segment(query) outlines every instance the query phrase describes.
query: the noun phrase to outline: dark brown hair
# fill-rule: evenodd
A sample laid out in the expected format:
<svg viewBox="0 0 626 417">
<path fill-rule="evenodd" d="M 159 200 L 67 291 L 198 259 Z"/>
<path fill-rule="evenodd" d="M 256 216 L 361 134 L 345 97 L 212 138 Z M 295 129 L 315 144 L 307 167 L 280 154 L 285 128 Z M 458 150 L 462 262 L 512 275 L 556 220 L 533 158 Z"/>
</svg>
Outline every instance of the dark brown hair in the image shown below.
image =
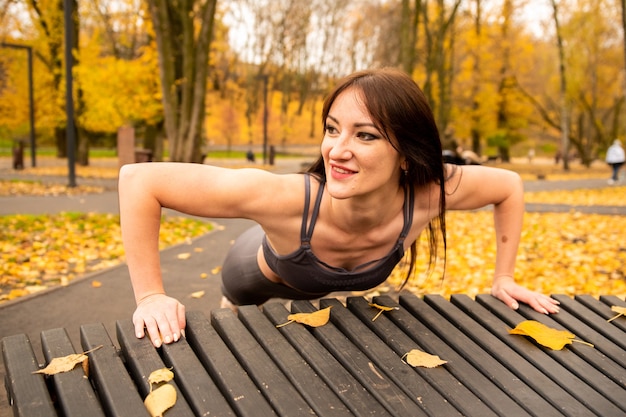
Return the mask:
<svg viewBox="0 0 626 417">
<path fill-rule="evenodd" d="M 437 257 L 437 227 L 440 230 L 444 248 L 444 260 L 447 245 L 445 223 L 445 170 L 442 157 L 442 147 L 438 129 L 431 109 L 422 90 L 407 74 L 397 69 L 383 68 L 356 72 L 342 79 L 325 100 L 322 113 L 322 119 L 325 132 L 327 116 L 333 103 L 340 94 L 351 87 L 361 92 L 365 105 L 374 124 L 392 145 L 406 160 L 406 173 L 400 176 L 402 185 L 418 187 L 434 182 L 440 186 L 439 215 L 428 224 L 429 258 L 429 269 Z M 321 156 L 308 170 L 325 180 L 324 162 Z M 414 241 L 410 250 L 410 266 L 403 287 L 412 274 L 417 255 L 417 245 Z"/>
</svg>

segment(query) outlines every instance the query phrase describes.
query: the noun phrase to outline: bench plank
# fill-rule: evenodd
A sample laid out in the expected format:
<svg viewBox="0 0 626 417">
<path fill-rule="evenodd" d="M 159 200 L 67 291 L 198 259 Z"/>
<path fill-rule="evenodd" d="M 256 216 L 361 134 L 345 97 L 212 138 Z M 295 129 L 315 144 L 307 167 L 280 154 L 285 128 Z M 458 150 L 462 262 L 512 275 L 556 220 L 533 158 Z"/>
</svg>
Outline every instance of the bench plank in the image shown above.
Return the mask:
<svg viewBox="0 0 626 417">
<path fill-rule="evenodd" d="M 48 417 L 57 416 L 44 379 L 43 374 L 32 374 L 40 369 L 29 339 L 25 334 L 18 334 L 3 338 L 1 343 L 5 370 L 5 385 L 7 390 L 8 402 L 12 407 L 15 417 Z"/>
<path fill-rule="evenodd" d="M 438 314 L 422 300 L 411 294 L 401 294 L 400 299 L 400 305 L 410 313 L 418 322 L 422 322 L 435 334 L 452 347 L 470 364 L 482 373 L 533 415 L 545 417 L 550 416 L 562 416 L 561 412 L 509 369 L 495 359 L 491 352 L 486 351 L 474 342 L 468 335 L 470 329 L 460 329 Z M 424 337 L 422 334 L 411 332 L 409 335 L 417 342 Z"/>
<path fill-rule="evenodd" d="M 424 302 L 448 320 L 455 326 L 466 330 L 470 337 L 486 351 L 491 353 L 496 359 L 516 374 L 540 394 L 551 392 L 549 398 L 553 405 L 569 415 L 574 416 L 590 416 L 594 414 L 588 409 L 570 393 L 561 387 L 543 372 L 536 368 L 524 358 L 462 311 L 439 295 L 428 295 L 424 297 Z"/>
<path fill-rule="evenodd" d="M 238 317 L 245 326 L 298 391 L 318 415 L 337 417 L 353 415 L 323 380 L 315 372 L 290 343 L 283 337 L 279 331 L 260 310 L 257 306 L 241 306 L 238 310 Z"/>
<path fill-rule="evenodd" d="M 211 325 L 208 319 L 199 311 L 187 313 L 186 339 L 205 368 L 209 373 L 224 396 L 238 416 L 247 417 L 269 416 L 276 415 L 273 409 L 254 383 L 249 378 L 247 373 L 228 348 L 217 332 Z"/>
<path fill-rule="evenodd" d="M 148 379 L 151 373 L 155 371 L 167 367 L 147 336 L 139 340 L 135 335 L 134 326 L 131 320 L 118 320 L 116 323 L 116 331 L 118 342 L 120 345 L 122 354 L 126 362 L 129 372 L 135 383 L 140 394 L 144 399 L 149 393 L 151 389 Z M 192 411 L 176 382 L 176 372 L 174 369 L 174 380 L 167 382 L 173 386 L 176 391 L 176 402 L 174 406 L 167 410 L 167 417 L 178 416 L 194 416 Z"/>
<path fill-rule="evenodd" d="M 117 350 L 105 329 L 101 323 L 80 326 L 81 343 L 84 351 L 95 349 L 99 346 L 103 346 L 89 354 L 89 377 L 96 389 L 100 401 L 108 417 L 115 416 L 123 417 L 130 416 L 150 416 L 131 379 Z"/>
<path fill-rule="evenodd" d="M 509 322 L 505 323 L 480 304 L 465 295 L 454 295 L 451 302 L 483 326 L 540 370 L 550 377 L 588 408 L 597 414 L 604 415 L 618 415 L 626 410 L 626 398 L 622 399 L 616 396 L 615 400 L 622 403 L 623 410 L 617 407 L 615 401 L 611 401 L 598 392 L 601 386 L 608 395 L 620 388 L 603 375 L 583 362 L 572 352 L 566 349 L 560 351 L 556 351 L 540 346 L 523 337 L 515 337 L 508 332 L 508 326 L 512 327 L 516 325 Z M 518 314 L 500 302 L 501 306 L 507 309 L 510 313 Z M 591 379 L 592 386 L 589 385 L 590 380 L 585 377 L 586 372 Z M 517 323 L 524 319 L 518 315 Z M 441 302 L 438 298 L 432 302 Z"/>
<path fill-rule="evenodd" d="M 65 417 L 82 416 L 88 415 L 95 417 L 100 416 L 104 417 L 104 412 L 88 379 L 86 378 L 82 368 L 79 364 L 72 371 L 55 374 L 50 377 L 52 381 L 54 388 L 58 396 L 59 406 L 62 412 Z M 42 351 L 48 364 L 53 358 L 62 357 L 80 352 L 76 352 L 65 329 L 59 328 L 41 332 Z"/>
<path fill-rule="evenodd" d="M 279 415 L 287 417 L 296 416 L 310 416 L 315 414 L 311 408 L 267 354 L 229 308 L 215 310 L 211 311 L 211 322 L 213 326 L 246 370 L 261 392 L 268 400 L 274 409 Z"/>
<path fill-rule="evenodd" d="M 320 308 L 331 307 L 331 319 L 334 325 L 357 346 L 401 388 L 431 416 L 478 415 L 485 417 L 492 416 L 496 414 L 464 387 L 442 367 L 428 369 L 419 367 L 413 368 L 401 358 L 408 350 L 401 353 L 397 353 L 387 345 L 358 318 L 354 315 L 336 299 L 322 299 L 320 303 Z M 368 306 L 370 312 L 374 309 Z M 450 396 L 444 395 L 455 393 Z"/>
<path fill-rule="evenodd" d="M 182 338 L 178 342 L 162 346 L 162 356 L 164 361 L 167 366 L 173 369 L 177 383 L 195 414 L 195 415 L 206 416 L 215 414 L 221 416 L 233 416 L 234 414 L 228 403 L 222 395 L 217 386 L 206 371 L 202 364 L 196 356 L 186 340 Z"/>
<path fill-rule="evenodd" d="M 569 313 L 609 340 L 613 344 L 619 347 L 626 352 L 626 338 L 624 332 L 607 321 L 609 319 L 615 315 L 608 306 L 604 306 L 607 317 L 603 314 L 598 314 L 597 311 L 590 308 L 586 305 L 566 295 L 552 295 L 552 297 L 559 301 L 561 309 L 565 309 Z"/>
<path fill-rule="evenodd" d="M 357 379 L 393 415 L 404 416 L 426 416 L 425 411 L 387 376 L 384 371 L 371 362 L 367 356 L 333 325 L 330 321 L 326 325 L 310 329 L 315 336 L 338 360 Z M 310 313 L 318 310 L 310 302 L 301 300 L 291 302 L 293 313 Z"/>
<path fill-rule="evenodd" d="M 356 416 L 390 416 L 386 409 L 357 381 L 353 375 L 343 368 L 336 358 L 322 346 L 318 340 L 302 325 L 293 323 L 279 328 L 280 332 L 344 403 Z M 282 304 L 274 303 L 268 303 L 263 306 L 263 312 L 274 325 L 285 324 L 288 320 L 289 311 Z"/>
<path fill-rule="evenodd" d="M 432 371 L 432 384 L 437 386 L 444 396 L 451 402 L 464 414 L 482 416 L 482 408 L 474 403 L 480 401 L 487 405 L 498 415 L 506 415 L 510 417 L 526 417 L 530 415 L 491 381 L 473 367 L 466 364 L 464 359 L 453 349 L 420 323 L 415 323 L 420 329 L 413 329 L 411 324 L 414 319 L 405 309 L 385 312 L 373 321 L 372 309 L 363 297 L 348 297 L 346 306 L 382 339 L 385 344 L 391 347 L 399 355 L 403 355 L 413 349 L 419 349 L 426 352 L 439 355 L 443 359 L 449 362 L 445 365 L 428 371 Z M 376 304 L 393 307 L 400 306 L 388 296 L 380 296 L 373 299 Z M 412 340 L 408 335 L 413 330 L 422 336 L 419 341 Z M 488 411 L 484 415 L 489 415 Z"/>
<path fill-rule="evenodd" d="M 614 361 L 614 359 L 603 352 L 595 345 L 597 341 L 602 346 L 606 347 L 606 342 L 604 338 L 591 330 L 586 326 L 584 330 L 573 322 L 572 316 L 565 310 L 561 310 L 558 314 L 550 316 L 538 313 L 528 306 L 524 305 L 520 305 L 519 312 L 528 319 L 539 321 L 547 326 L 558 329 L 565 329 L 576 335 L 578 340 L 584 341 L 594 344 L 594 349 L 581 343 L 575 343 L 568 345 L 568 349 L 575 353 L 588 363 L 618 384 L 624 386 L 626 375 L 623 367 Z"/>
</svg>

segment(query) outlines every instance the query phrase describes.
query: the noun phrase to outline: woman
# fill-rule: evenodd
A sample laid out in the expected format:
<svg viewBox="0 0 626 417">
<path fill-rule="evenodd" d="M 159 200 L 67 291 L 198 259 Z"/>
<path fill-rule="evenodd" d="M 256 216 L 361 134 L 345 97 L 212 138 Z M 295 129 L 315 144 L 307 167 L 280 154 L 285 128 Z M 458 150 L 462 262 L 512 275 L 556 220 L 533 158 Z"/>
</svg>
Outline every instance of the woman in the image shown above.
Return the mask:
<svg viewBox="0 0 626 417">
<path fill-rule="evenodd" d="M 122 232 L 137 308 L 133 317 L 137 337 L 144 337 L 146 328 L 154 346 L 177 341 L 185 325 L 184 305 L 164 293 L 159 264 L 158 233 L 162 207 L 209 218 L 245 218 L 255 220 L 259 226 L 248 231 L 233 246 L 222 269 L 224 304 L 261 304 L 273 296 L 295 299 L 319 298 L 333 291 L 371 288 L 383 282 L 408 248 L 415 256 L 415 242 L 425 228 L 430 235 L 431 261 L 435 255 L 437 231 L 441 231 L 445 243 L 445 209 L 458 210 L 474 209 L 494 204 L 497 255 L 492 294 L 512 308 L 523 302 L 546 314 L 559 311 L 555 300 L 517 285 L 513 276 L 523 217 L 523 187 L 519 176 L 513 172 L 480 166 L 453 167 L 443 164 L 440 138 L 430 109 L 421 90 L 409 76 L 392 68 L 358 72 L 342 80 L 325 102 L 323 110 L 324 135 L 320 157 L 307 174 L 278 175 L 257 169 L 234 170 L 198 164 L 159 163 L 126 165 L 121 169 L 119 186 Z"/>
</svg>

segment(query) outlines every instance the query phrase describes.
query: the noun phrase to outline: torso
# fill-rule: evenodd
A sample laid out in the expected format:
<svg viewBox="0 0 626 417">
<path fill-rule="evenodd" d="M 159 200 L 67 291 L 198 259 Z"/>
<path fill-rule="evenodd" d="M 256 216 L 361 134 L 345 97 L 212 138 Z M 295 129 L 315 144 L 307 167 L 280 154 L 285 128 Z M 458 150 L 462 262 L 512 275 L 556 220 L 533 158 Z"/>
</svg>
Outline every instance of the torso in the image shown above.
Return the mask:
<svg viewBox="0 0 626 417">
<path fill-rule="evenodd" d="M 311 242 L 312 251 L 318 259 L 329 265 L 351 270 L 360 265 L 385 257 L 395 247 L 404 224 L 405 218 L 403 210 L 404 204 L 404 190 L 399 186 L 396 195 L 380 210 L 376 210 L 375 216 L 364 216 L 355 220 L 352 227 L 339 224 L 331 214 L 336 207 L 327 192 L 323 194 L 318 218 L 315 224 Z M 302 217 L 283 219 L 275 233 L 271 227 L 265 227 L 269 243 L 276 254 L 284 256 L 292 253 L 300 247 L 300 231 Z M 416 190 L 412 224 L 404 243 L 404 249 L 408 249 L 431 219 L 437 212 L 438 203 L 434 202 L 427 203 L 433 190 Z M 268 279 L 275 282 L 283 282 L 282 278 L 271 270 L 264 258 L 262 249 L 260 249 L 257 257 L 261 270 Z M 311 183 L 311 199 L 314 200 L 320 185 L 318 181 L 312 178 Z M 313 201 L 308 212 L 311 216 Z"/>
</svg>

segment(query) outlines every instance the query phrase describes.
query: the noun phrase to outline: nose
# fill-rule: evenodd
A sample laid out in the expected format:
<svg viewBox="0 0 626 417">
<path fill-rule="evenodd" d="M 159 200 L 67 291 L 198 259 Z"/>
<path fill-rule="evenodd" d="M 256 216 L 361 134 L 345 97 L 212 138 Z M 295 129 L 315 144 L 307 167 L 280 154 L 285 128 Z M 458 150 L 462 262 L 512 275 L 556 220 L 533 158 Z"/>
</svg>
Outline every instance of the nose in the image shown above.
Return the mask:
<svg viewBox="0 0 626 417">
<path fill-rule="evenodd" d="M 334 160 L 346 160 L 352 158 L 351 143 L 351 139 L 350 134 L 344 131 L 336 137 L 330 140 L 330 144 L 329 157 Z"/>
</svg>

